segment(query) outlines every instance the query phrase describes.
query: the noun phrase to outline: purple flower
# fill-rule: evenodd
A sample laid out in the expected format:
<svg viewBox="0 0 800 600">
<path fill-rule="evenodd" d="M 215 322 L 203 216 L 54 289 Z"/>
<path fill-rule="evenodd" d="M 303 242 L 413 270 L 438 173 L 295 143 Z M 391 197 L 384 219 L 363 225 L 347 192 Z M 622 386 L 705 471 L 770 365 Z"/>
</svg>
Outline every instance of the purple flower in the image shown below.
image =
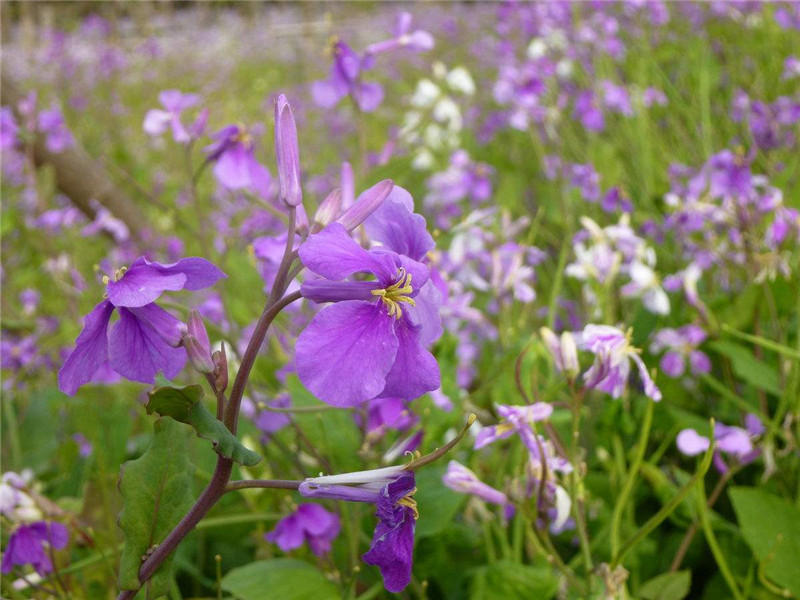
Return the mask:
<svg viewBox="0 0 800 600">
<path fill-rule="evenodd" d="M 180 118 L 182 111 L 195 105 L 201 100 L 197 94 L 184 94 L 178 90 L 171 89 L 160 92 L 159 101 L 165 110 L 152 109 L 147 112 L 143 123 L 143 130 L 151 136 L 162 136 L 167 129 L 171 128 L 175 142 L 185 144 L 192 140 L 192 136 L 183 125 Z"/>
<path fill-rule="evenodd" d="M 388 591 L 396 593 L 401 591 L 410 583 L 412 563 L 415 525 L 419 515 L 413 495 L 416 491 L 414 472 L 397 466 L 367 471 L 307 479 L 298 487 L 301 495 L 308 497 L 375 503 L 378 520 L 370 549 L 362 557 L 367 564 L 378 566 Z"/>
<path fill-rule="evenodd" d="M 17 142 L 17 137 L 19 129 L 11 107 L 2 107 L 0 110 L 0 149 L 7 150 L 14 148 Z"/>
<path fill-rule="evenodd" d="M 90 381 L 107 367 L 128 379 L 153 384 L 155 376 L 160 370 L 168 378 L 174 378 L 184 366 L 186 359 L 185 349 L 178 347 L 186 328 L 181 322 L 153 302 L 165 291 L 197 290 L 209 287 L 225 275 L 214 265 L 202 258 L 185 258 L 173 264 L 162 264 L 140 257 L 127 269 L 119 269 L 113 278 L 104 277 L 107 298 L 101 302 L 86 316 L 83 329 L 76 341 L 76 346 L 58 373 L 59 389 L 69 395 L 74 395 L 80 386 Z M 109 333 L 109 322 L 115 308 L 119 315 L 119 320 Z"/>
<path fill-rule="evenodd" d="M 296 371 L 306 387 L 322 400 L 335 406 L 349 407 L 377 397 L 394 397 L 410 400 L 439 387 L 439 371 L 437 362 L 427 348 L 442 332 L 438 313 L 439 293 L 429 281 L 429 268 L 421 262 L 435 244 L 426 230 L 424 218 L 414 213 L 411 197 L 405 190 L 397 187 L 364 224 L 367 235 L 382 245 L 371 250 L 364 249 L 349 236 L 345 224 L 347 213 L 318 233 L 311 235 L 299 249 L 300 258 L 308 269 L 322 278 L 305 280 L 301 288 L 303 296 L 317 303 L 333 302 L 316 315 L 296 341 Z M 373 281 L 346 279 L 358 272 L 375 276 Z M 348 212 L 358 209 L 358 202 Z"/>
<path fill-rule="evenodd" d="M 514 434 L 519 434 L 531 454 L 539 455 L 537 444 L 531 427 L 532 423 L 549 418 L 553 410 L 552 405 L 542 402 L 538 402 L 532 405 L 517 406 L 503 405 L 497 405 L 497 411 L 504 421 L 500 424 L 483 428 L 476 436 L 474 448 L 479 449 L 495 441 L 507 438 Z"/>
<path fill-rule="evenodd" d="M 348 94 L 352 97 L 361 111 L 366 112 L 374 111 L 383 100 L 383 90 L 380 84 L 363 82 L 361 78 L 362 72 L 370 68 L 374 60 L 372 54 L 366 53 L 364 57 L 360 57 L 344 42 L 340 40 L 335 42 L 332 49 L 334 59 L 328 79 L 314 82 L 311 89 L 314 100 L 318 105 L 324 108 L 330 108 L 334 106 Z"/>
<path fill-rule="evenodd" d="M 340 520 L 336 514 L 328 511 L 318 504 L 305 503 L 300 505 L 293 513 L 282 519 L 276 524 L 275 529 L 264 535 L 266 539 L 276 544 L 285 552 L 298 548 L 306 541 L 313 552 L 318 557 L 330 551 L 331 543 L 337 536 L 340 530 Z"/>
<path fill-rule="evenodd" d="M 411 31 L 412 15 L 408 12 L 404 11 L 398 14 L 394 30 L 394 38 L 372 44 L 366 48 L 365 53 L 373 55 L 380 53 L 403 48 L 418 52 L 431 50 L 434 46 L 434 38 L 430 33 L 424 30 L 417 30 Z"/>
<path fill-rule="evenodd" d="M 747 429 L 715 422 L 714 431 L 714 438 L 716 446 L 714 460 L 715 465 L 720 472 L 726 472 L 728 468 L 722 459 L 721 453 L 725 453 L 733 457 L 738 464 L 744 465 L 754 460 L 761 452 L 753 446 L 753 439 L 763 434 L 765 430 L 757 416 L 748 414 L 745 420 Z M 711 443 L 707 437 L 699 435 L 694 429 L 683 429 L 677 436 L 676 443 L 680 452 L 688 456 L 693 456 L 706 451 Z"/>
<path fill-rule="evenodd" d="M 236 190 L 246 188 L 265 199 L 270 198 L 272 179 L 268 169 L 257 161 L 254 154 L 254 146 L 252 134 L 239 125 L 228 125 L 211 136 L 216 141 L 204 149 L 208 154 L 208 160 L 215 161 L 213 172 L 218 182 L 228 189 Z"/>
<path fill-rule="evenodd" d="M 39 521 L 28 525 L 23 525 L 19 527 L 10 535 L 7 547 L 3 554 L 1 570 L 4 575 L 11 572 L 14 566 L 31 564 L 39 574 L 43 575 L 52 571 L 52 564 L 44 545 L 47 544 L 55 549 L 63 549 L 67 544 L 69 535 L 65 526 L 56 522 Z"/>
<path fill-rule="evenodd" d="M 604 116 L 602 111 L 598 106 L 594 94 L 591 90 L 584 90 L 578 94 L 574 102 L 574 115 L 588 131 L 599 132 L 603 131 L 605 124 Z"/>
<path fill-rule="evenodd" d="M 388 398 L 376 398 L 368 402 L 367 425 L 367 432 L 372 435 L 378 435 L 382 433 L 387 429 L 405 430 L 415 424 L 419 419 L 414 413 L 410 411 L 403 399 L 390 397 Z"/>
<path fill-rule="evenodd" d="M 487 502 L 504 506 L 511 506 L 507 497 L 504 493 L 480 481 L 474 472 L 455 460 L 451 460 L 448 465 L 448 469 L 442 478 L 444 485 L 453 490 L 461 493 L 472 494 Z"/>
<path fill-rule="evenodd" d="M 662 358 L 660 365 L 665 374 L 673 378 L 679 377 L 684 373 L 687 359 L 692 373 L 698 375 L 710 372 L 711 366 L 709 357 L 703 352 L 695 348 L 706 339 L 706 334 L 703 329 L 696 325 L 686 325 L 676 330 L 669 328 L 663 329 L 656 333 L 650 348 L 651 353 L 657 353 L 665 349 L 669 349 Z"/>
<path fill-rule="evenodd" d="M 93 450 L 93 446 L 91 442 L 81 433 L 75 433 L 72 437 L 73 441 L 78 445 L 79 453 L 80 457 L 87 458 L 92 454 Z"/>
<path fill-rule="evenodd" d="M 606 107 L 611 110 L 619 113 L 625 116 L 633 116 L 634 113 L 629 93 L 624 86 L 617 85 L 609 81 L 602 81 L 604 97 L 604 102 Z"/>
<path fill-rule="evenodd" d="M 630 360 L 634 362 L 638 369 L 640 378 L 643 384 L 645 394 L 655 401 L 661 400 L 662 394 L 651 378 L 644 363 L 639 355 L 639 351 L 630 345 L 629 336 L 613 326 L 588 324 L 578 336 L 578 347 L 595 354 L 595 361 L 591 368 L 583 375 L 587 387 L 603 391 L 618 399 L 626 388 L 630 370 Z"/>
<path fill-rule="evenodd" d="M 66 125 L 60 109 L 54 104 L 51 109 L 41 111 L 38 116 L 38 129 L 45 134 L 45 144 L 48 151 L 54 153 L 59 153 L 74 145 L 74 139 Z"/>
</svg>

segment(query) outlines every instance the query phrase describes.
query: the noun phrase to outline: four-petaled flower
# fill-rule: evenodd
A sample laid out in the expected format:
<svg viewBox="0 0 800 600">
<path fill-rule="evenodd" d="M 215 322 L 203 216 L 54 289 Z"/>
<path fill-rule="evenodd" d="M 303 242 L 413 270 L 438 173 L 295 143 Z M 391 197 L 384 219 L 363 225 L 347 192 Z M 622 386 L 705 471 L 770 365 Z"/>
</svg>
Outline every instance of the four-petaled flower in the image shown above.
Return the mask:
<svg viewBox="0 0 800 600">
<path fill-rule="evenodd" d="M 371 503 L 376 504 L 376 515 L 379 519 L 370 548 L 362 557 L 367 564 L 378 566 L 384 581 L 384 586 L 388 591 L 396 593 L 401 591 L 410 583 L 412 563 L 415 525 L 419 515 L 413 495 L 416 491 L 414 472 L 401 466 L 307 479 L 298 487 L 302 496 Z"/>
<path fill-rule="evenodd" d="M 612 326 L 590 324 L 585 327 L 583 331 L 576 335 L 579 348 L 595 354 L 595 361 L 591 368 L 583 375 L 587 387 L 603 391 L 618 399 L 625 390 L 630 372 L 630 360 L 636 364 L 646 395 L 655 401 L 661 400 L 661 392 L 655 384 L 639 354 L 639 350 L 630 345 L 629 335 Z"/>
<path fill-rule="evenodd" d="M 182 369 L 186 360 L 186 351 L 179 347 L 186 326 L 154 302 L 164 291 L 197 290 L 209 287 L 226 275 L 205 259 L 194 257 L 182 259 L 172 264 L 162 264 L 140 257 L 127 269 L 119 269 L 113 277 L 104 277 L 106 296 L 85 318 L 84 327 L 76 341 L 76 346 L 61 368 L 58 375 L 59 389 L 69 395 L 74 395 L 78 388 L 109 368 L 128 379 L 145 383 L 154 383 L 156 374 L 160 371 L 168 378 L 174 378 Z M 108 328 L 113 311 L 118 310 L 119 320 L 109 333 Z"/>
<path fill-rule="evenodd" d="M 382 102 L 384 94 L 380 84 L 373 82 L 362 82 L 361 74 L 373 66 L 374 58 L 370 52 L 361 57 L 357 54 L 343 41 L 337 40 L 332 44 L 333 62 L 328 79 L 314 82 L 311 89 L 314 100 L 318 105 L 324 108 L 330 108 L 334 106 L 347 95 L 351 96 L 361 111 L 366 112 L 374 111 Z"/>
<path fill-rule="evenodd" d="M 10 573 L 14 566 L 31 564 L 41 576 L 53 570 L 52 563 L 44 546 L 46 544 L 55 549 L 63 549 L 67 544 L 69 535 L 65 526 L 60 523 L 39 521 L 26 525 L 21 525 L 10 535 L 7 547 L 3 555 L 0 571 L 4 574 Z"/>
<path fill-rule="evenodd" d="M 429 280 L 430 270 L 422 261 L 435 244 L 426 230 L 424 218 L 414 213 L 410 194 L 396 186 L 387 199 L 363 224 L 367 235 L 382 246 L 367 250 L 354 241 L 340 222 L 334 222 L 318 233 L 311 235 L 298 251 L 305 267 L 322 278 L 306 280 L 300 288 L 303 296 L 317 303 L 333 302 L 318 313 L 298 338 L 296 346 L 296 368 L 301 381 L 320 399 L 335 406 L 349 407 L 377 397 L 393 397 L 410 400 L 440 387 L 439 365 L 427 348 L 442 333 L 438 310 L 439 292 Z M 374 275 L 374 281 L 346 279 L 358 273 Z"/>
</svg>

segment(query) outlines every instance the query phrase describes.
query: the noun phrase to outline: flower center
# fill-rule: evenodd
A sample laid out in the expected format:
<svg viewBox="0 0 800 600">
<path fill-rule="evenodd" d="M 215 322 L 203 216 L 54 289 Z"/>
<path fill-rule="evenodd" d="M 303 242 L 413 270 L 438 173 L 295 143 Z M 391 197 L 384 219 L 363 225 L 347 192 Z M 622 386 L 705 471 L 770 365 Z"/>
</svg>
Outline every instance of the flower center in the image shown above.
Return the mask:
<svg viewBox="0 0 800 600">
<path fill-rule="evenodd" d="M 415 520 L 418 520 L 419 516 L 419 513 L 416 500 L 413 497 L 417 490 L 415 486 L 410 492 L 396 502 L 396 505 L 407 507 L 411 509 Z"/>
<path fill-rule="evenodd" d="M 115 271 L 113 277 L 113 281 L 116 282 L 120 280 L 123 277 L 127 270 L 127 266 L 123 266 Z M 111 279 L 107 274 L 102 277 L 102 281 L 104 285 L 107 285 Z"/>
<path fill-rule="evenodd" d="M 246 128 L 244 124 L 240 123 L 237 126 L 239 131 L 232 139 L 233 142 L 237 142 L 249 148 L 252 143 L 252 136 Z"/>
<path fill-rule="evenodd" d="M 399 276 L 397 281 L 393 284 L 385 288 L 371 291 L 372 295 L 378 296 L 387 308 L 389 315 L 399 319 L 402 315 L 401 303 L 406 303 L 415 306 L 415 300 L 409 296 L 413 291 L 411 283 L 412 276 L 405 269 L 401 267 L 398 272 Z"/>
</svg>

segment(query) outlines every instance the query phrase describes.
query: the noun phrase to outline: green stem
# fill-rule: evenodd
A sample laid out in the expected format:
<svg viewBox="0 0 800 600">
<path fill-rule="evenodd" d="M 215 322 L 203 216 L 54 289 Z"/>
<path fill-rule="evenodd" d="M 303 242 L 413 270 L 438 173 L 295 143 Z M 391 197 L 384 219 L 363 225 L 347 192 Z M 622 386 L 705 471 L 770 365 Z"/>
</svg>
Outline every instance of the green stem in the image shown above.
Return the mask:
<svg viewBox="0 0 800 600">
<path fill-rule="evenodd" d="M 691 491 L 698 481 L 702 480 L 711 464 L 715 445 L 711 444 L 705 454 L 697 470 L 689 482 L 679 489 L 676 495 L 652 517 L 627 541 L 623 544 L 618 554 L 613 557 L 610 566 L 612 572 L 621 562 L 627 553 L 667 518 L 682 502 Z M 713 430 L 713 419 L 712 421 L 712 432 Z"/>
<path fill-rule="evenodd" d="M 614 508 L 611 525 L 610 543 L 611 547 L 611 555 L 615 556 L 619 553 L 620 535 L 620 527 L 623 513 L 629 498 L 633 490 L 645 453 L 651 427 L 654 407 L 654 401 L 647 400 L 647 405 L 644 420 L 637 445 L 636 449 L 636 453 L 627 474 L 627 476 Z"/>
<path fill-rule="evenodd" d="M 744 600 L 733 575 L 727 563 L 723 552 L 719 545 L 714 533 L 709 516 L 710 512 L 707 506 L 707 502 L 705 491 L 704 482 L 701 480 L 698 485 L 697 503 L 701 521 L 706 540 L 710 548 L 721 573 L 732 593 L 735 600 Z"/>
</svg>

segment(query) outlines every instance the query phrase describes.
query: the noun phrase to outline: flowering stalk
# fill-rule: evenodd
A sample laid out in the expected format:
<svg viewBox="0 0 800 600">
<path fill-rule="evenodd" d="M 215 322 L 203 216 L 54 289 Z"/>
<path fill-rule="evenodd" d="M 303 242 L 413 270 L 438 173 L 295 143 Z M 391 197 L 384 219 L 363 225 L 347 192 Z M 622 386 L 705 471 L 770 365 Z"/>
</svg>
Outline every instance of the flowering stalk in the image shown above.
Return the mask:
<svg viewBox="0 0 800 600">
<path fill-rule="evenodd" d="M 289 282 L 288 275 L 295 256 L 293 252 L 295 209 L 291 207 L 286 249 L 273 287 L 264 309 L 246 349 L 224 411 L 224 424 L 235 435 L 242 396 L 253 364 L 271 323 L 282 309 L 301 297 L 299 292 L 283 297 Z M 182 541 L 226 492 L 234 461 L 219 455 L 211 480 L 191 509 L 143 563 L 139 571 L 139 581 L 143 585 Z M 117 600 L 131 600 L 139 590 L 125 590 L 118 595 Z"/>
</svg>

